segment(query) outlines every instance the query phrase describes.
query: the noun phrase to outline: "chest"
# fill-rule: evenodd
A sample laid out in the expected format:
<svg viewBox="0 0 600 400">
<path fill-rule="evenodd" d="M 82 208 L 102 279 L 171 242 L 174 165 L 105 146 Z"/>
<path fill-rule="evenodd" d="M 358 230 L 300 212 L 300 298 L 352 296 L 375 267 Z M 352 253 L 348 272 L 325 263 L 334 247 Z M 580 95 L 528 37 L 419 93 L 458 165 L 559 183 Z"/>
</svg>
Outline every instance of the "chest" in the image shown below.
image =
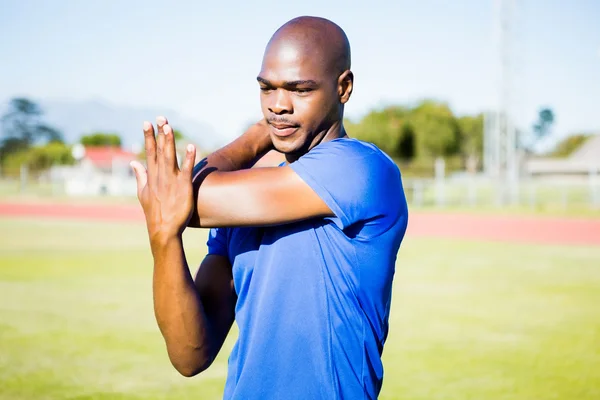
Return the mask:
<svg viewBox="0 0 600 400">
<path fill-rule="evenodd" d="M 322 223 L 310 221 L 275 227 L 259 228 L 239 228 L 232 231 L 228 244 L 229 256 L 232 263 L 232 270 L 235 288 L 238 296 L 248 290 L 250 286 L 273 284 L 284 285 L 288 281 L 306 281 L 323 267 L 322 244 L 317 231 L 325 229 Z"/>
</svg>

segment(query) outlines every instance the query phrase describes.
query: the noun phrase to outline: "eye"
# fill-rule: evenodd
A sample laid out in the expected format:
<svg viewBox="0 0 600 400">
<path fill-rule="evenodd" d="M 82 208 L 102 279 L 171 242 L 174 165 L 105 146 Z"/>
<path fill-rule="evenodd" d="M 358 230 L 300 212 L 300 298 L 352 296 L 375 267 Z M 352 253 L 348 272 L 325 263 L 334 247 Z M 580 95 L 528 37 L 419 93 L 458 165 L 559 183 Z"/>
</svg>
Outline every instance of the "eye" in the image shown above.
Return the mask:
<svg viewBox="0 0 600 400">
<path fill-rule="evenodd" d="M 261 86 L 260 89 L 262 93 L 269 93 L 272 89 L 269 87 L 267 87 Z"/>
<path fill-rule="evenodd" d="M 306 95 L 313 91 L 313 89 L 311 88 L 296 88 L 295 91 L 298 95 Z"/>
</svg>

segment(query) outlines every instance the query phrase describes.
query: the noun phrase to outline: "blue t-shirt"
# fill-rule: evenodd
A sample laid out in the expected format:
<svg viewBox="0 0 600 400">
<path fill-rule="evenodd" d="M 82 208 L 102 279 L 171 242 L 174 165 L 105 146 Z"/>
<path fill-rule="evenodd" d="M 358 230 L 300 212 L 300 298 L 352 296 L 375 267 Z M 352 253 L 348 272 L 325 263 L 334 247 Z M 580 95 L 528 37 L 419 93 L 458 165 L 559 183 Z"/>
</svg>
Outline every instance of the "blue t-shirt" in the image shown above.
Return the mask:
<svg viewBox="0 0 600 400">
<path fill-rule="evenodd" d="M 398 168 L 383 152 L 373 145 L 355 139 L 341 138 L 320 144 L 289 166 L 322 198 L 334 213 L 336 217 L 312 219 L 273 227 L 211 229 L 208 241 L 209 253 L 227 256 L 232 263 L 234 284 L 237 293 L 236 314 L 239 336 L 229 358 L 228 373 L 224 394 L 224 399 L 376 399 L 383 381 L 382 350 L 388 331 L 392 281 L 397 254 L 407 226 L 407 205 Z"/>
</svg>

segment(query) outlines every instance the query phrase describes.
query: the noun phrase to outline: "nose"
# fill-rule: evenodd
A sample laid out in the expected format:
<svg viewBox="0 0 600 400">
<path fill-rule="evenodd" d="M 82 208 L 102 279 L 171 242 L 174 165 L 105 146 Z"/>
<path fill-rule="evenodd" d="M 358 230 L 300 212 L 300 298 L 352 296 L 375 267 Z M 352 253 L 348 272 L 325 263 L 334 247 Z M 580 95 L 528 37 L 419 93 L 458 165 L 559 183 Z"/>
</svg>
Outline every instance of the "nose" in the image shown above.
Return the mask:
<svg viewBox="0 0 600 400">
<path fill-rule="evenodd" d="M 291 100 L 288 91 L 281 89 L 275 90 L 274 99 L 275 103 L 268 107 L 270 112 L 279 115 L 286 114 L 290 114 L 293 112 L 293 108 Z"/>
</svg>

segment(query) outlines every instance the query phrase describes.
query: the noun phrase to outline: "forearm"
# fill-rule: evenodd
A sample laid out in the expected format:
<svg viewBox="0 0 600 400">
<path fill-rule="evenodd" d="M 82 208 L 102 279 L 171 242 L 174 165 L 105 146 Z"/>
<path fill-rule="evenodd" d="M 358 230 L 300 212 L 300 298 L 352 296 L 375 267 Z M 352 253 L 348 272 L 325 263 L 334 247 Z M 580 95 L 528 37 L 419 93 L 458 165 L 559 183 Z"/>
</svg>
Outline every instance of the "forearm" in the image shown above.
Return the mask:
<svg viewBox="0 0 600 400">
<path fill-rule="evenodd" d="M 268 125 L 263 121 L 259 121 L 246 130 L 242 135 L 227 145 L 208 156 L 209 165 L 212 164 L 223 171 L 232 171 L 249 168 L 253 165 L 272 148 L 272 143 L 268 131 Z"/>
<path fill-rule="evenodd" d="M 152 124 L 145 122 L 144 129 L 147 169 L 137 161 L 131 162 L 136 176 L 137 194 L 145 216 L 152 254 L 154 259 L 153 294 L 155 314 L 159 328 L 165 340 L 170 360 L 181 375 L 192 376 L 207 368 L 214 359 L 234 318 L 232 306 L 225 301 L 229 311 L 227 319 L 214 312 L 214 305 L 198 288 L 191 276 L 186 260 L 181 236 L 194 208 L 194 194 L 192 182 L 192 174 L 195 156 L 195 147 L 188 145 L 180 167 L 177 162 L 173 131 L 164 118 L 157 118 L 158 134 L 156 135 Z M 222 262 L 228 261 L 218 258 Z"/>
<path fill-rule="evenodd" d="M 207 368 L 214 358 L 212 340 L 211 328 L 189 270 L 185 256 L 181 237 L 170 237 L 168 238 L 153 238 L 151 247 L 154 258 L 153 290 L 155 315 L 160 330 L 165 340 L 170 360 L 176 369 L 185 376 L 192 376 Z"/>
</svg>

